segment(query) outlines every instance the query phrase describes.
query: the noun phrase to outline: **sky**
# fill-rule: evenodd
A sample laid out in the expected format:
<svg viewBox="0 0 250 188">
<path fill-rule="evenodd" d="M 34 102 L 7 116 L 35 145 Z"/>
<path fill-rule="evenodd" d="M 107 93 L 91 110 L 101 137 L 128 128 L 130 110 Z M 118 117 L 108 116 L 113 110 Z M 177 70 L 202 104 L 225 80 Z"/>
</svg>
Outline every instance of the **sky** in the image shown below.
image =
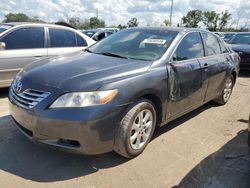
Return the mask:
<svg viewBox="0 0 250 188">
<path fill-rule="evenodd" d="M 55 22 L 59 20 L 66 20 L 71 17 L 78 17 L 83 20 L 97 15 L 97 9 L 98 11 L 98 18 L 106 21 L 106 25 L 110 26 L 119 24 L 126 25 L 129 19 L 133 17 L 137 18 L 139 22 L 139 26 L 159 26 L 163 23 L 164 19 L 169 19 L 170 14 L 171 0 L 49 0 L 0 0 L 0 21 L 4 19 L 4 15 L 10 12 L 16 13 L 21 12 L 26 14 L 31 17 L 36 16 L 45 21 L 50 22 Z M 173 0 L 173 25 L 176 25 L 181 22 L 181 18 L 190 10 L 197 9 L 204 11 L 213 10 L 219 13 L 220 12 L 227 10 L 233 15 L 229 25 L 235 27 L 250 26 L 250 0 Z"/>
</svg>

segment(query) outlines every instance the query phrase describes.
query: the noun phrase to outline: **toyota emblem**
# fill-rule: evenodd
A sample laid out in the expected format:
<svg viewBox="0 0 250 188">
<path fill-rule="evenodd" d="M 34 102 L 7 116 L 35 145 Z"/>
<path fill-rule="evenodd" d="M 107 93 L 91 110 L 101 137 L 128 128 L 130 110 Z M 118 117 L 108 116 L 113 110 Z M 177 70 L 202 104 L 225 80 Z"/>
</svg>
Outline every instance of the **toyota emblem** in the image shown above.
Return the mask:
<svg viewBox="0 0 250 188">
<path fill-rule="evenodd" d="M 21 93 L 22 89 L 22 83 L 19 81 L 17 81 L 15 91 L 16 89 L 16 93 Z"/>
</svg>

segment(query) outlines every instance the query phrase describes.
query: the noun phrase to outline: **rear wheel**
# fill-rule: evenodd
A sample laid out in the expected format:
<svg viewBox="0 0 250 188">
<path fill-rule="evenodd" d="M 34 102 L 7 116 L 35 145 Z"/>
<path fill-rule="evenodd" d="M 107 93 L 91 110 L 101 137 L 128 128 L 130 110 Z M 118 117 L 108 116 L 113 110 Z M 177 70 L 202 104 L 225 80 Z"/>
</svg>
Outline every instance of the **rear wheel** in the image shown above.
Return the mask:
<svg viewBox="0 0 250 188">
<path fill-rule="evenodd" d="M 114 150 L 118 153 L 127 158 L 131 158 L 141 154 L 151 139 L 156 125 L 156 112 L 154 106 L 151 101 L 145 99 L 141 99 L 131 106 L 126 114 L 123 118 L 118 129 L 116 134 Z"/>
<path fill-rule="evenodd" d="M 222 105 L 227 103 L 229 100 L 230 96 L 231 96 L 234 85 L 234 78 L 231 74 L 227 79 L 224 86 L 220 96 L 216 99 L 213 101 L 219 104 L 223 104 Z"/>
</svg>

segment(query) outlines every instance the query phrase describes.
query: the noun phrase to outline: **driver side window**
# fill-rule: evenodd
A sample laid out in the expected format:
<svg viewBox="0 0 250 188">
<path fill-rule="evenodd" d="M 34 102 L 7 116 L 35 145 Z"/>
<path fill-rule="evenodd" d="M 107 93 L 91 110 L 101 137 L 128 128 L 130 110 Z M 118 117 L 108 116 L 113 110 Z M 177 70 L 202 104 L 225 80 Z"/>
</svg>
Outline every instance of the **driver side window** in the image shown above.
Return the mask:
<svg viewBox="0 0 250 188">
<path fill-rule="evenodd" d="M 0 41 L 5 43 L 6 45 L 6 50 L 10 50 L 27 49 L 31 49 L 44 48 L 44 28 L 42 27 L 30 27 L 26 28 L 21 28 L 14 31 L 1 38 Z"/>
<path fill-rule="evenodd" d="M 187 34 L 182 40 L 178 47 L 177 47 L 173 60 L 176 61 L 180 61 L 197 58 L 204 57 L 204 50 L 202 40 L 200 34 L 197 32 L 194 32 Z"/>
</svg>

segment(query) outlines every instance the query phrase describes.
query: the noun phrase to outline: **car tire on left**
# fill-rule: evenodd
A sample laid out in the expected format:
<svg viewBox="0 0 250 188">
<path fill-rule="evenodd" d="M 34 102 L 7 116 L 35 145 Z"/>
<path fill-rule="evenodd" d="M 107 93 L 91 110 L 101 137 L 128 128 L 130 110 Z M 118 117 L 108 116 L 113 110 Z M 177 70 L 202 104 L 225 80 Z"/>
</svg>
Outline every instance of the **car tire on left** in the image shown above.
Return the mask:
<svg viewBox="0 0 250 188">
<path fill-rule="evenodd" d="M 114 148 L 114 151 L 127 158 L 132 158 L 142 153 L 145 148 L 150 141 L 154 132 L 156 124 L 156 113 L 155 108 L 152 102 L 146 99 L 140 99 L 130 106 L 126 114 L 122 119 L 118 128 L 116 132 Z"/>
</svg>

